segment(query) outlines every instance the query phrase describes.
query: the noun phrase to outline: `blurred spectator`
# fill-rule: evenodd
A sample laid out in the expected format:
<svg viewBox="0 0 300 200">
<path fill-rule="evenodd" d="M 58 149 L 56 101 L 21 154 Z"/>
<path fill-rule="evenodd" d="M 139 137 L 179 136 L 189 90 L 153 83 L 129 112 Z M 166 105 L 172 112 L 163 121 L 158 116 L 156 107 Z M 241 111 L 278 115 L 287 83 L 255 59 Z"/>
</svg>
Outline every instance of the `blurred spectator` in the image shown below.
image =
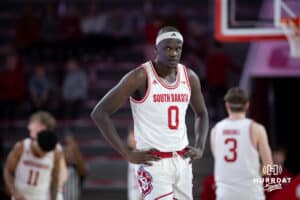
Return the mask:
<svg viewBox="0 0 300 200">
<path fill-rule="evenodd" d="M 200 59 L 205 60 L 207 56 L 208 50 L 208 45 L 209 37 L 206 35 L 207 31 L 206 27 L 200 24 L 199 22 L 195 21 L 191 21 L 188 23 L 187 32 L 188 37 L 185 37 L 185 48 L 188 52 L 192 52 L 198 56 L 199 58 Z"/>
<path fill-rule="evenodd" d="M 299 193 L 300 187 L 300 174 L 299 174 L 293 179 L 292 180 L 290 184 L 289 184 L 281 190 L 276 193 L 272 199 L 273 200 L 299 200 L 300 198 L 300 191 Z"/>
<path fill-rule="evenodd" d="M 185 63 L 187 67 L 189 67 L 195 71 L 199 77 L 201 82 L 201 87 L 203 88 L 206 83 L 206 69 L 204 64 L 196 52 L 191 51 L 187 51 L 185 54 L 185 56 L 184 63 Z"/>
<path fill-rule="evenodd" d="M 75 5 L 70 4 L 70 5 L 67 6 L 66 11 L 60 18 L 59 21 L 59 28 L 62 38 L 66 40 L 77 40 L 80 38 L 81 34 L 80 24 L 81 20 L 80 16 L 77 9 Z"/>
<path fill-rule="evenodd" d="M 41 64 L 39 64 L 35 66 L 34 72 L 29 82 L 29 91 L 30 99 L 32 106 L 32 111 L 34 112 L 38 110 L 47 110 L 48 108 L 49 94 L 51 89 L 51 85 L 49 80 L 46 74 L 45 67 Z"/>
<path fill-rule="evenodd" d="M 16 53 L 12 52 L 6 56 L 5 65 L 4 69 L 0 71 L 0 102 L 1 118 L 10 119 L 14 119 L 16 113 L 17 107 L 24 99 L 25 87 L 25 75 L 23 63 L 20 60 L 19 56 Z"/>
<path fill-rule="evenodd" d="M 273 178 L 278 178 L 282 180 L 284 179 L 282 178 L 289 178 L 293 177 L 291 173 L 289 172 L 285 166 L 286 154 L 286 150 L 280 146 L 272 151 L 272 155 L 273 163 L 282 167 L 282 173 L 275 175 L 272 174 L 271 177 L 269 176 L 264 177 L 267 178 L 265 177 Z M 272 191 L 265 191 L 266 199 L 267 200 L 272 200 L 273 198 L 280 190 L 274 190 Z M 289 184 L 285 183 L 281 183 L 282 188 L 286 187 Z"/>
<path fill-rule="evenodd" d="M 87 78 L 86 73 L 82 70 L 81 70 L 79 65 L 77 61 L 73 59 L 69 59 L 67 63 L 67 72 L 64 79 L 63 84 L 63 91 L 64 109 L 64 113 L 66 118 L 77 118 L 79 110 L 80 110 L 82 101 L 86 98 L 87 94 L 88 87 L 87 82 Z"/>
<path fill-rule="evenodd" d="M 97 34 L 102 33 L 105 31 L 107 20 L 107 15 L 103 14 L 105 13 L 100 13 L 97 8 L 97 5 L 95 1 L 91 1 L 89 5 L 88 6 L 87 15 L 82 19 L 81 24 L 81 29 L 84 34 Z"/>
<path fill-rule="evenodd" d="M 59 24 L 59 28 L 60 36 L 62 40 L 62 45 L 64 45 L 60 48 L 62 49 L 62 53 L 64 57 L 72 55 L 73 56 L 79 56 L 79 51 L 81 35 L 81 27 L 80 29 L 81 18 L 77 9 L 75 5 L 69 4 L 66 8 L 66 9 L 65 13 L 61 16 L 60 15 Z"/>
<path fill-rule="evenodd" d="M 110 15 L 108 17 L 108 22 L 106 28 L 107 33 L 112 35 L 116 37 L 121 37 L 127 35 L 126 20 L 128 13 L 121 7 L 116 7 L 115 9 L 111 11 Z"/>
<path fill-rule="evenodd" d="M 212 117 L 213 121 L 219 120 L 225 116 L 225 110 L 223 105 L 224 101 L 223 98 L 225 94 L 227 87 L 227 79 L 229 70 L 235 72 L 239 72 L 239 68 L 234 64 L 226 54 L 221 43 L 215 41 L 212 51 L 209 53 L 206 65 L 207 69 L 206 68 L 207 75 L 206 75 L 209 92 L 209 97 L 210 107 L 215 110 L 212 113 Z"/>
<path fill-rule="evenodd" d="M 45 11 L 42 15 L 41 18 L 41 39 L 39 43 L 39 52 L 38 52 L 43 60 L 48 59 L 52 60 L 58 57 L 57 53 L 58 51 L 59 45 L 58 40 L 59 42 L 59 21 L 57 5 L 53 2 L 49 2 L 46 6 Z"/>
<path fill-rule="evenodd" d="M 74 137 L 70 134 L 65 137 L 64 155 L 67 162 L 68 172 L 68 178 L 64 186 L 63 193 L 64 199 L 67 200 L 80 200 L 81 198 L 82 184 L 84 179 L 87 174 L 87 170 L 85 162 Z"/>
<path fill-rule="evenodd" d="M 82 31 L 84 34 L 84 41 L 83 46 L 85 54 L 99 56 L 99 52 L 104 53 L 102 52 L 106 51 L 110 52 L 113 47 L 114 49 L 114 44 L 112 44 L 112 39 L 113 37 L 107 34 L 106 31 L 106 26 L 108 22 L 108 15 L 105 13 L 100 13 L 98 10 L 97 5 L 95 1 L 91 1 L 88 7 L 88 9 L 86 15 L 82 20 L 81 23 L 81 27 Z"/>
<path fill-rule="evenodd" d="M 128 200 L 142 200 L 142 196 L 139 190 L 138 186 L 138 182 L 136 177 L 135 168 L 135 164 L 131 163 L 128 163 L 128 167 L 127 182 L 128 183 L 127 188 Z M 130 125 L 128 129 L 127 143 L 128 143 L 129 148 L 134 149 L 136 148 L 136 142 L 134 136 L 134 134 L 133 125 Z"/>
<path fill-rule="evenodd" d="M 28 47 L 30 47 L 35 44 L 38 40 L 40 36 L 40 22 L 33 9 L 31 5 L 26 4 L 17 20 L 16 25 L 16 44 L 19 51 L 20 49 L 21 53 L 27 53 L 28 51 Z"/>
<path fill-rule="evenodd" d="M 163 25 L 163 21 L 159 16 L 155 16 L 152 18 L 150 18 L 148 22 L 147 21 L 144 29 L 144 33 L 146 42 L 145 49 L 145 55 L 146 59 L 154 59 L 155 55 L 155 50 L 153 46 L 154 46 L 156 40 L 157 34 L 159 30 L 162 26 Z"/>
<path fill-rule="evenodd" d="M 204 178 L 206 179 L 203 180 L 202 187 L 202 192 L 201 192 L 199 200 L 215 200 L 216 198 L 216 193 L 215 195 L 216 189 L 216 184 L 215 186 L 214 176 L 212 175 L 210 175 Z"/>
<path fill-rule="evenodd" d="M 58 16 L 57 5 L 56 5 L 53 3 L 48 3 L 45 9 L 45 13 L 43 13 L 41 20 L 41 38 L 44 40 L 48 41 L 52 41 L 58 39 Z"/>
</svg>

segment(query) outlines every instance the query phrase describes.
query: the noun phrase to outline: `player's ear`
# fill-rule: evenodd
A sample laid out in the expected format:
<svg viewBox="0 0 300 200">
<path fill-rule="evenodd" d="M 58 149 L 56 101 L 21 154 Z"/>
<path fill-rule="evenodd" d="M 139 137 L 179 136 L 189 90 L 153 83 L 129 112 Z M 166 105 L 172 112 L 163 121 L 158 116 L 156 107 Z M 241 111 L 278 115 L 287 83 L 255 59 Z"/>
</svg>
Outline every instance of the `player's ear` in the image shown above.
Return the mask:
<svg viewBox="0 0 300 200">
<path fill-rule="evenodd" d="M 229 103 L 225 102 L 225 107 L 228 113 L 230 110 L 230 108 Z"/>
<path fill-rule="evenodd" d="M 246 112 L 249 108 L 250 104 L 248 101 L 245 106 L 245 110 Z"/>
<path fill-rule="evenodd" d="M 154 47 L 154 52 L 157 54 L 158 49 L 156 45 Z"/>
</svg>

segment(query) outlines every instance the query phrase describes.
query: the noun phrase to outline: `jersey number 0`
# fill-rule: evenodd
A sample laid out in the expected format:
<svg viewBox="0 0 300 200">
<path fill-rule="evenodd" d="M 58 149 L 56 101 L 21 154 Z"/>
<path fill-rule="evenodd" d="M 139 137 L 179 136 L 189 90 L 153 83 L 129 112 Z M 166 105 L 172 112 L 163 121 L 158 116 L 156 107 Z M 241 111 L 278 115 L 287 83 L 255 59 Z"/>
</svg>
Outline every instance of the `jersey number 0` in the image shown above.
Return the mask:
<svg viewBox="0 0 300 200">
<path fill-rule="evenodd" d="M 176 106 L 169 106 L 168 109 L 168 127 L 171 129 L 178 129 L 179 121 L 179 108 Z"/>
</svg>

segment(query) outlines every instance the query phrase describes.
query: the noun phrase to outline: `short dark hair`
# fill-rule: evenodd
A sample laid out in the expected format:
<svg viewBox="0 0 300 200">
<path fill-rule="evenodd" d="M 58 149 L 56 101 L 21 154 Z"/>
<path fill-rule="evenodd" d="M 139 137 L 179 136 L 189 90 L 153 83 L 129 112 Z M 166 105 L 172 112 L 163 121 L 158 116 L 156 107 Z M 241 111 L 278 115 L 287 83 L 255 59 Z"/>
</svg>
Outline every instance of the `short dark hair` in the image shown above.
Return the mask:
<svg viewBox="0 0 300 200">
<path fill-rule="evenodd" d="M 56 135 L 53 131 L 47 130 L 42 130 L 44 131 L 40 131 L 37 136 L 37 142 L 39 146 L 44 152 L 48 152 L 54 150 L 56 146 L 58 140 Z"/>
<path fill-rule="evenodd" d="M 161 33 L 172 32 L 178 32 L 180 31 L 176 28 L 172 26 L 165 26 L 163 27 L 159 30 L 158 35 L 163 34 Z"/>
<path fill-rule="evenodd" d="M 229 105 L 231 111 L 236 112 L 241 112 L 246 110 L 245 105 L 249 102 L 249 98 L 247 93 L 246 92 L 246 91 L 239 87 L 234 87 L 230 89 L 229 89 L 226 94 L 224 98 L 225 102 L 227 102 Z"/>
</svg>

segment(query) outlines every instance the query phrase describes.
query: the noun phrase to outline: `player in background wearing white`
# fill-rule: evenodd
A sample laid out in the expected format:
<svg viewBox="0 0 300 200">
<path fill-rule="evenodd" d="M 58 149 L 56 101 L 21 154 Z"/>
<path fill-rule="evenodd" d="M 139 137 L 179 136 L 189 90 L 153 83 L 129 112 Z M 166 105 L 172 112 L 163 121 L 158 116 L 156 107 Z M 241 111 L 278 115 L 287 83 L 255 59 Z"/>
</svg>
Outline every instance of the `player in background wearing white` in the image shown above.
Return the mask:
<svg viewBox="0 0 300 200">
<path fill-rule="evenodd" d="M 30 134 L 30 138 L 35 139 L 36 139 L 39 132 L 45 130 L 47 130 L 54 131 L 54 130 L 56 126 L 56 121 L 55 119 L 49 112 L 45 111 L 37 111 L 30 116 L 27 128 L 28 128 L 29 134 Z M 65 157 L 64 159 L 63 153 L 60 160 L 60 165 L 59 186 L 58 195 L 57 200 L 62 200 L 63 198 L 62 192 L 63 188 L 64 185 L 67 180 L 68 176 L 68 172 Z M 59 142 L 56 147 L 58 151 L 63 152 L 62 146 Z"/>
<path fill-rule="evenodd" d="M 59 162 L 61 154 L 56 148 L 57 140 L 57 136 L 51 131 L 44 130 L 39 133 L 36 139 L 27 138 L 17 143 L 9 154 L 4 169 L 4 177 L 5 183 L 13 200 L 56 200 L 57 196 L 59 177 Z"/>
<path fill-rule="evenodd" d="M 261 178 L 261 169 L 260 158 L 263 166 L 270 165 L 272 164 L 271 150 L 270 149 L 266 132 L 264 126 L 246 117 L 246 112 L 249 106 L 249 99 L 245 91 L 238 87 L 234 87 L 229 89 L 225 96 L 225 105 L 229 116 L 216 124 L 214 128 L 211 131 L 211 148 L 215 159 L 214 174 L 217 188 L 216 191 L 217 200 L 258 200 L 265 199 L 262 183 L 256 183 L 254 179 Z"/>
<path fill-rule="evenodd" d="M 176 28 L 167 26 L 160 29 L 156 41 L 156 57 L 153 61 L 149 61 L 134 69 L 127 73 L 118 84 L 105 95 L 95 107 L 91 115 L 96 124 L 101 131 L 103 135 L 120 154 L 128 161 L 136 164 L 136 175 L 138 178 L 139 187 L 145 200 L 161 199 L 168 200 L 178 199 L 183 200 L 192 200 L 192 181 L 193 177 L 192 172 L 191 160 L 200 159 L 203 153 L 208 129 L 208 115 L 201 89 L 199 78 L 192 70 L 179 63 L 181 57 L 183 42 L 183 36 Z M 118 134 L 110 116 L 119 109 L 129 98 L 134 122 L 134 131 L 137 151 L 129 149 Z M 195 122 L 194 130 L 195 134 L 195 142 L 194 146 L 190 146 L 188 141 L 186 123 L 185 124 L 186 110 L 190 104 L 194 112 Z"/>
<path fill-rule="evenodd" d="M 127 180 L 127 184 L 128 200 L 142 200 L 142 196 L 140 192 L 138 187 L 138 183 L 137 178 L 135 174 L 135 168 L 136 164 L 135 164 L 128 162 L 128 169 Z M 132 150 L 135 150 L 136 148 L 136 142 L 134 137 L 134 133 L 133 126 L 130 126 L 128 129 L 127 143 Z"/>
</svg>

